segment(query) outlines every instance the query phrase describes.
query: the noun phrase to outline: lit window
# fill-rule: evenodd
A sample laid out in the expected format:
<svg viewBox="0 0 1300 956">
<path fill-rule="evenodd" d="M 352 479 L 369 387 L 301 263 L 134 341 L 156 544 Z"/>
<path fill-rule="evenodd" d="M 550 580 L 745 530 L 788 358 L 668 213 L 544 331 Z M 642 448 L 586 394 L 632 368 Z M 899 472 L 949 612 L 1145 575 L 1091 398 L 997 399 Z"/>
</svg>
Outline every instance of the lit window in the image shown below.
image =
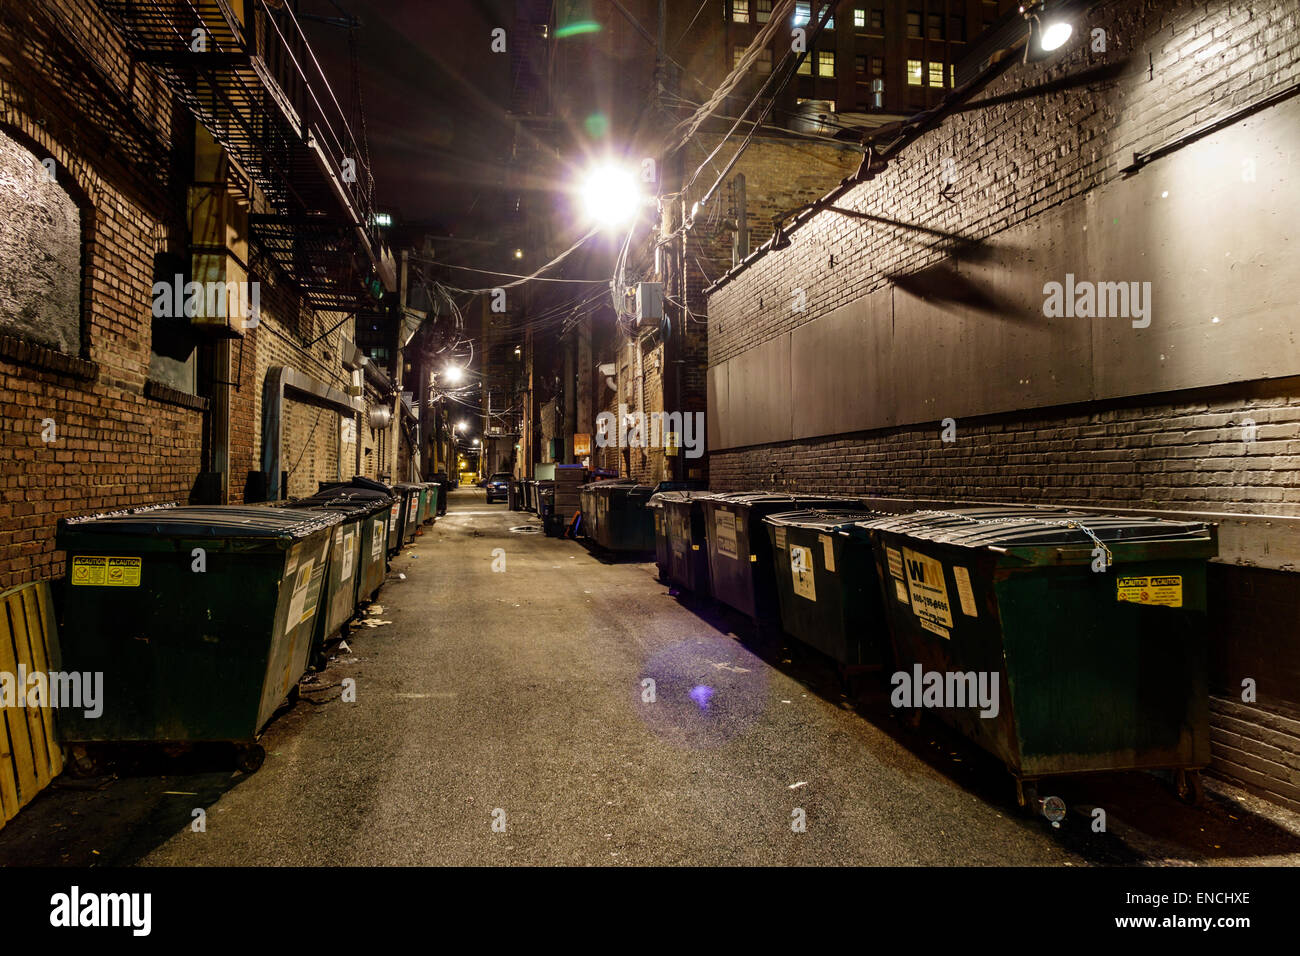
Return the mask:
<svg viewBox="0 0 1300 956">
<path fill-rule="evenodd" d="M 950 65 L 949 70 L 949 84 L 952 88 L 956 86 L 955 75 L 955 65 Z"/>
<path fill-rule="evenodd" d="M 793 18 L 793 24 L 797 27 L 809 24 L 811 12 L 810 2 L 796 2 Z"/>
<path fill-rule="evenodd" d="M 922 33 L 921 29 L 922 23 L 922 16 L 920 12 L 913 11 L 909 11 L 906 18 L 907 28 L 907 36 L 914 38 L 922 38 Z"/>
<path fill-rule="evenodd" d="M 735 45 L 733 48 L 733 68 L 739 65 L 746 49 L 746 47 L 741 45 Z"/>
<path fill-rule="evenodd" d="M 812 75 L 811 58 L 812 57 L 806 56 L 801 59 L 798 68 L 798 73 L 801 75 Z"/>
<path fill-rule="evenodd" d="M 769 22 L 772 10 L 772 4 L 773 0 L 756 0 L 755 13 L 756 22 L 763 23 Z"/>
<path fill-rule="evenodd" d="M 756 63 L 757 71 L 761 73 L 770 73 L 772 69 L 772 53 L 770 48 L 762 48 L 759 52 Z"/>
<path fill-rule="evenodd" d="M 928 67 L 928 85 L 932 87 L 938 87 L 942 88 L 944 85 L 944 72 L 943 68 L 944 64 L 940 62 L 929 62 Z"/>
<path fill-rule="evenodd" d="M 907 69 L 908 85 L 915 86 L 922 86 L 922 61 L 918 59 L 907 59 Z"/>
<path fill-rule="evenodd" d="M 855 8 L 853 13 L 854 17 L 854 28 L 863 28 L 866 24 L 866 11 L 861 8 Z"/>
<path fill-rule="evenodd" d="M 822 77 L 835 77 L 835 55 L 833 51 L 819 51 L 817 55 L 818 57 L 818 75 Z"/>
<path fill-rule="evenodd" d="M 749 0 L 732 0 L 732 18 L 734 22 L 741 23 L 749 23 Z"/>
</svg>

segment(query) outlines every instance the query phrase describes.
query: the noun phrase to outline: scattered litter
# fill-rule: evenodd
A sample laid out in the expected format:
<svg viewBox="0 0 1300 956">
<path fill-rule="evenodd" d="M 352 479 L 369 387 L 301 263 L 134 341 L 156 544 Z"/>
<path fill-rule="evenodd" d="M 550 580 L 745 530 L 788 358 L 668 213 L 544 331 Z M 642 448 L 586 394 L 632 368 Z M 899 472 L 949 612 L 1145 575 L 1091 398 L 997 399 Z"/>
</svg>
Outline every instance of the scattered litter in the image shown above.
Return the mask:
<svg viewBox="0 0 1300 956">
<path fill-rule="evenodd" d="M 673 588 L 669 588 L 668 595 L 671 597 L 675 597 L 679 596 L 681 592 L 677 589 Z"/>
<path fill-rule="evenodd" d="M 789 700 L 784 699 L 780 701 L 784 704 L 791 704 L 792 702 L 793 701 Z"/>
<path fill-rule="evenodd" d="M 807 785 L 808 781 L 799 781 L 789 786 L 788 789 L 797 789 Z"/>
<path fill-rule="evenodd" d="M 403 573 L 399 573 L 398 578 L 399 580 L 403 581 L 406 579 L 406 575 Z"/>
<path fill-rule="evenodd" d="M 361 626 L 374 629 L 373 628 L 386 625 L 393 623 L 389 620 L 374 618 L 368 618 L 357 622 L 357 626 Z"/>
<path fill-rule="evenodd" d="M 384 608 L 381 604 L 374 603 L 369 606 L 366 613 L 371 616 L 376 616 L 381 614 L 384 612 Z"/>
<path fill-rule="evenodd" d="M 340 642 L 339 650 L 343 652 L 351 653 L 351 649 L 345 640 Z"/>
</svg>

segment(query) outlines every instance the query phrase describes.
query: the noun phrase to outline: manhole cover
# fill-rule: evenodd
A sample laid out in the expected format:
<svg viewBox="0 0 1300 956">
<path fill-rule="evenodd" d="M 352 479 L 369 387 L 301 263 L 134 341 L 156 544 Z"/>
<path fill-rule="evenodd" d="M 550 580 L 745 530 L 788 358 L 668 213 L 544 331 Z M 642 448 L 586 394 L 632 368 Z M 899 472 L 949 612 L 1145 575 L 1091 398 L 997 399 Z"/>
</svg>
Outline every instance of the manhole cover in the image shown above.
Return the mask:
<svg viewBox="0 0 1300 956">
<path fill-rule="evenodd" d="M 541 529 L 537 526 L 517 526 L 509 529 L 512 533 L 538 533 Z"/>
</svg>

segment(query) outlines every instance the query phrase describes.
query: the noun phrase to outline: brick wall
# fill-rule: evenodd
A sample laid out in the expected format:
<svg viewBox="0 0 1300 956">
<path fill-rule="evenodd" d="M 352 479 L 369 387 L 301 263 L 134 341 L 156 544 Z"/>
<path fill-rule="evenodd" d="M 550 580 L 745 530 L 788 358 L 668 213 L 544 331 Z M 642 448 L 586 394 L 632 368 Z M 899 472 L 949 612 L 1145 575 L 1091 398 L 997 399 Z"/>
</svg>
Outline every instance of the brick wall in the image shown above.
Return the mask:
<svg viewBox="0 0 1300 956">
<path fill-rule="evenodd" d="M 0 3 L 0 126 L 40 159 L 54 158 L 61 187 L 82 201 L 83 233 L 80 349 L 75 355 L 38 348 L 12 337 L 0 349 L 0 412 L 7 424 L 0 432 L 0 588 L 63 574 L 52 544 L 55 525 L 60 517 L 141 504 L 188 499 L 201 466 L 203 404 L 165 389 L 146 389 L 150 358 L 152 262 L 170 218 L 160 171 L 168 169 L 172 119 L 169 99 L 149 75 L 130 74 L 126 50 L 94 3 L 66 1 L 40 4 Z M 63 27 L 76 22 L 79 43 L 73 44 Z M 54 441 L 42 441 L 46 419 L 53 424 Z M 61 315 L 47 317 L 52 325 L 68 320 Z"/>
<path fill-rule="evenodd" d="M 187 246 L 185 191 L 193 159 L 187 151 L 195 121 L 184 112 L 173 115 L 171 96 L 148 68 L 132 62 L 122 38 L 94 0 L 51 0 L 37 4 L 0 0 L 0 128 L 38 163 L 48 156 L 56 161 L 58 185 L 79 206 L 82 230 L 80 315 L 67 316 L 67 302 L 46 301 L 61 314 L 35 318 L 54 327 L 79 322 L 80 336 L 71 354 L 37 345 L 18 323 L 0 322 L 0 412 L 8 424 L 0 433 L 0 588 L 63 574 L 53 538 L 58 518 L 156 503 L 191 501 L 200 474 L 211 467 L 207 416 L 211 375 L 200 375 L 199 395 L 185 394 L 150 378 L 153 326 L 151 310 L 155 253 L 181 253 Z M 349 382 L 340 362 L 343 327 L 307 346 L 339 319 L 302 310 L 291 287 L 277 287 L 270 272 L 253 263 L 253 278 L 263 282 L 263 323 L 231 346 L 230 467 L 232 502 L 244 501 L 246 479 L 261 468 L 262 387 L 268 367 L 285 364 L 339 390 Z M 315 407 L 288 400 L 281 453 L 293 495 L 314 491 L 318 481 L 338 476 L 339 413 Z M 388 445 L 363 422 L 362 443 L 387 451 Z M 365 469 L 370 474 L 388 470 L 387 458 L 375 455 Z M 216 347 L 208 340 L 196 352 L 209 359 Z M 342 473 L 352 475 L 352 462 L 343 463 Z"/>
</svg>

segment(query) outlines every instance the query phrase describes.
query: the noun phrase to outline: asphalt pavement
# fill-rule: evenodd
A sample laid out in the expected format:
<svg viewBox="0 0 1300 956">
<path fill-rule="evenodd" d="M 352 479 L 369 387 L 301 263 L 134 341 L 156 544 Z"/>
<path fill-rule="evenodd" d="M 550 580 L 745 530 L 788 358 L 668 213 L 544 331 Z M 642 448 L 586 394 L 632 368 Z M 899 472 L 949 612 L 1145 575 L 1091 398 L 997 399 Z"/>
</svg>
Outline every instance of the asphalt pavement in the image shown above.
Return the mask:
<svg viewBox="0 0 1300 956">
<path fill-rule="evenodd" d="M 1293 831 L 1215 792 L 1201 809 L 1181 805 L 1166 782 L 1142 773 L 1087 779 L 1060 790 L 1072 810 L 1059 829 L 1019 811 L 1006 770 L 928 721 L 915 730 L 892 717 L 881 686 L 851 697 L 828 661 L 791 643 L 762 644 L 742 618 L 672 591 L 657 580 L 654 563 L 598 556 L 579 542 L 545 537 L 535 517 L 485 503 L 481 490 L 453 492 L 450 510 L 396 558 L 369 627 L 355 627 L 326 670 L 303 684 L 300 698 L 265 731 L 266 764 L 252 775 L 235 772 L 216 755 L 158 756 L 118 767 L 115 777 L 59 782 L 0 833 L 0 864 L 287 865 L 1027 865 L 1296 863 L 1300 840 Z M 1096 805 L 1107 810 L 1106 832 L 1094 829 Z"/>
</svg>

